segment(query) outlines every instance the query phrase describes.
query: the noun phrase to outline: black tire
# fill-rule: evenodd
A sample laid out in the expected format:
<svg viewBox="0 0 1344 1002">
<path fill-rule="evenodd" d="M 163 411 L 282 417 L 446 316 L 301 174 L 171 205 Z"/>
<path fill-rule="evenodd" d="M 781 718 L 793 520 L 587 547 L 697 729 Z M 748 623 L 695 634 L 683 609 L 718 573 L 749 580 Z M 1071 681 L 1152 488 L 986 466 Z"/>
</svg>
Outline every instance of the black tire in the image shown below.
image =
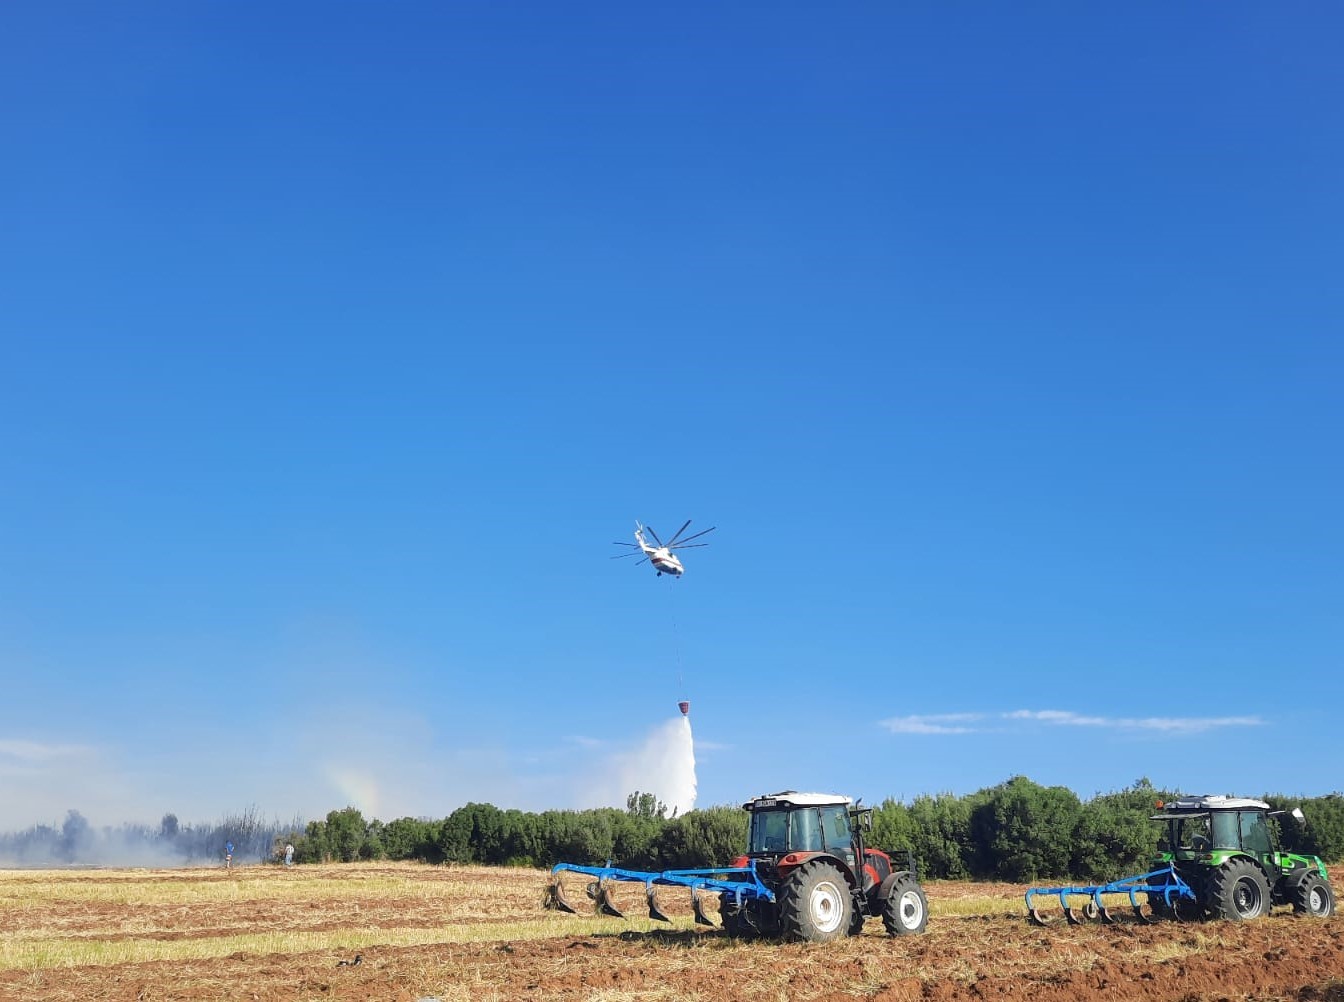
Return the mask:
<svg viewBox="0 0 1344 1002">
<path fill-rule="evenodd" d="M 848 930 L 848 935 L 852 937 L 861 935 L 863 932 L 867 916 L 864 910 L 853 904 L 851 917 Z"/>
<path fill-rule="evenodd" d="M 814 942 L 827 942 L 848 934 L 854 905 L 849 884 L 839 869 L 828 862 L 816 860 L 800 865 L 784 883 L 778 896 L 779 916 L 783 934 L 786 939 Z"/>
<path fill-rule="evenodd" d="M 1237 857 L 1229 860 L 1210 875 L 1207 886 L 1205 907 L 1213 917 L 1241 921 L 1249 921 L 1268 914 L 1271 904 L 1268 883 L 1261 869 L 1245 857 Z"/>
<path fill-rule="evenodd" d="M 1169 906 L 1164 895 L 1160 893 L 1147 892 L 1147 900 L 1153 919 L 1167 919 L 1174 918 L 1173 908 Z"/>
<path fill-rule="evenodd" d="M 906 875 L 898 878 L 892 885 L 882 907 L 882 916 L 885 929 L 890 936 L 921 933 L 926 929 L 928 914 L 927 899 L 920 885 L 913 876 Z"/>
<path fill-rule="evenodd" d="M 1306 875 L 1295 887 L 1293 893 L 1293 910 L 1297 914 L 1318 918 L 1329 918 L 1334 914 L 1335 906 L 1333 891 L 1329 883 L 1313 872 Z"/>
</svg>

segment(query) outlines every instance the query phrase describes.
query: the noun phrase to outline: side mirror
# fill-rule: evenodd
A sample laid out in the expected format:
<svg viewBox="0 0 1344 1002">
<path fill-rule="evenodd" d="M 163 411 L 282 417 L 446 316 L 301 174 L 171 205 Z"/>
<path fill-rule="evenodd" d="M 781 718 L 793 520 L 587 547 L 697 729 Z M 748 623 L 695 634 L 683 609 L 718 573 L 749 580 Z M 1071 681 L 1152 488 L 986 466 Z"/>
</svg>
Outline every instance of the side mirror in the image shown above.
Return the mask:
<svg viewBox="0 0 1344 1002">
<path fill-rule="evenodd" d="M 1306 825 L 1306 818 L 1300 807 L 1296 807 L 1290 812 L 1292 817 L 1300 824 Z"/>
</svg>

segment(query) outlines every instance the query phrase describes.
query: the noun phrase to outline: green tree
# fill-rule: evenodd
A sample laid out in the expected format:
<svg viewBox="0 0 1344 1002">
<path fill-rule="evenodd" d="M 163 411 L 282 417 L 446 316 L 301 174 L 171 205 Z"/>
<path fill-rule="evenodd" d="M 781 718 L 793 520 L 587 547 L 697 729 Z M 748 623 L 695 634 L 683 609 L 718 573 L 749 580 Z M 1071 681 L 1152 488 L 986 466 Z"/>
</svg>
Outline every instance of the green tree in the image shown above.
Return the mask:
<svg viewBox="0 0 1344 1002">
<path fill-rule="evenodd" d="M 1081 804 L 1076 794 L 1064 787 L 1042 787 L 1021 775 L 987 791 L 987 799 L 972 810 L 971 833 L 981 860 L 989 863 L 990 871 L 984 875 L 1011 881 L 1029 881 L 1044 877 L 1067 877 L 1071 868 L 1074 832 L 1078 829 L 1082 811 Z"/>
<path fill-rule="evenodd" d="M 469 803 L 463 807 L 456 810 L 444 821 L 440 833 L 439 848 L 445 860 L 455 862 L 499 862 L 490 858 L 499 843 L 502 823 L 499 809 L 489 804 Z"/>
<path fill-rule="evenodd" d="M 337 861 L 350 862 L 367 857 L 367 827 L 361 812 L 355 807 L 347 807 L 341 810 L 329 812 L 326 819 L 326 842 L 330 856 Z"/>
<path fill-rule="evenodd" d="M 1100 881 L 1110 880 L 1120 875 L 1138 872 L 1147 866 L 1155 853 L 1160 827 L 1150 819 L 1160 804 L 1173 798 L 1173 793 L 1157 790 L 1145 776 L 1121 791 L 1097 795 L 1083 804 L 1073 839 L 1073 849 L 1069 873 L 1075 877 Z"/>
<path fill-rule="evenodd" d="M 970 874 L 972 849 L 970 834 L 971 801 L 947 793 L 934 796 L 922 795 L 915 798 L 908 807 L 910 834 L 919 873 L 924 877 L 936 879 L 966 879 Z"/>
<path fill-rule="evenodd" d="M 733 859 L 745 853 L 749 821 L 746 812 L 730 807 L 715 807 L 694 811 L 668 821 L 653 842 L 652 849 L 656 868 L 663 869 L 704 868 L 730 865 Z"/>
<path fill-rule="evenodd" d="M 382 830 L 382 843 L 387 858 L 393 860 L 417 860 L 430 863 L 442 863 L 442 855 L 438 843 L 441 823 L 406 817 L 390 821 Z"/>
</svg>

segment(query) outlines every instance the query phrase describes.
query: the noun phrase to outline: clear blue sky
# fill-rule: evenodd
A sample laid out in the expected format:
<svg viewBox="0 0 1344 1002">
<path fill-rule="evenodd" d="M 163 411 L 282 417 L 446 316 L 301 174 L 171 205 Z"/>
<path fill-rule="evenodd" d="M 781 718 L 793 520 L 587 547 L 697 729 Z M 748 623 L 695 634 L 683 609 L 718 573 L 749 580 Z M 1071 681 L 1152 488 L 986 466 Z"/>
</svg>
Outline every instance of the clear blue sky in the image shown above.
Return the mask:
<svg viewBox="0 0 1344 1002">
<path fill-rule="evenodd" d="M 617 801 L 684 695 L 692 700 L 701 807 L 791 786 L 880 798 L 969 791 L 1021 774 L 1089 796 L 1144 777 L 1189 792 L 1320 794 L 1344 787 L 1341 771 L 1344 262 L 1344 17 L 1335 4 L 920 4 L 280 3 L 25 3 L 5 7 L 0 44 L 0 828 L 58 821 L 73 807 L 97 823 L 211 820 L 250 805 L 283 819 L 355 804 L 373 817 L 443 816 L 470 799 L 530 810 Z M 679 582 L 610 558 L 638 518 L 664 532 L 718 526 Z"/>
</svg>

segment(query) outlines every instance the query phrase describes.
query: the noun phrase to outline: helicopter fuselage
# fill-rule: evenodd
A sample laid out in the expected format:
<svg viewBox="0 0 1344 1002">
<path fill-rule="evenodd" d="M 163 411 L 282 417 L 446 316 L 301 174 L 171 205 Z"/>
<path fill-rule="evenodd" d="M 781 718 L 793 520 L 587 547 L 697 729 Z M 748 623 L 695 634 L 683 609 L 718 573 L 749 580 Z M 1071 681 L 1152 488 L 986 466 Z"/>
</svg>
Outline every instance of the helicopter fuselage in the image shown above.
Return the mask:
<svg viewBox="0 0 1344 1002">
<path fill-rule="evenodd" d="M 684 568 L 680 560 L 665 547 L 654 547 L 646 545 L 641 538 L 640 543 L 642 549 L 647 555 L 650 562 L 657 572 L 679 576 L 684 572 Z"/>
<path fill-rule="evenodd" d="M 679 576 L 684 572 L 684 568 L 679 559 L 671 554 L 659 554 L 650 557 L 650 562 L 659 572 Z"/>
</svg>

